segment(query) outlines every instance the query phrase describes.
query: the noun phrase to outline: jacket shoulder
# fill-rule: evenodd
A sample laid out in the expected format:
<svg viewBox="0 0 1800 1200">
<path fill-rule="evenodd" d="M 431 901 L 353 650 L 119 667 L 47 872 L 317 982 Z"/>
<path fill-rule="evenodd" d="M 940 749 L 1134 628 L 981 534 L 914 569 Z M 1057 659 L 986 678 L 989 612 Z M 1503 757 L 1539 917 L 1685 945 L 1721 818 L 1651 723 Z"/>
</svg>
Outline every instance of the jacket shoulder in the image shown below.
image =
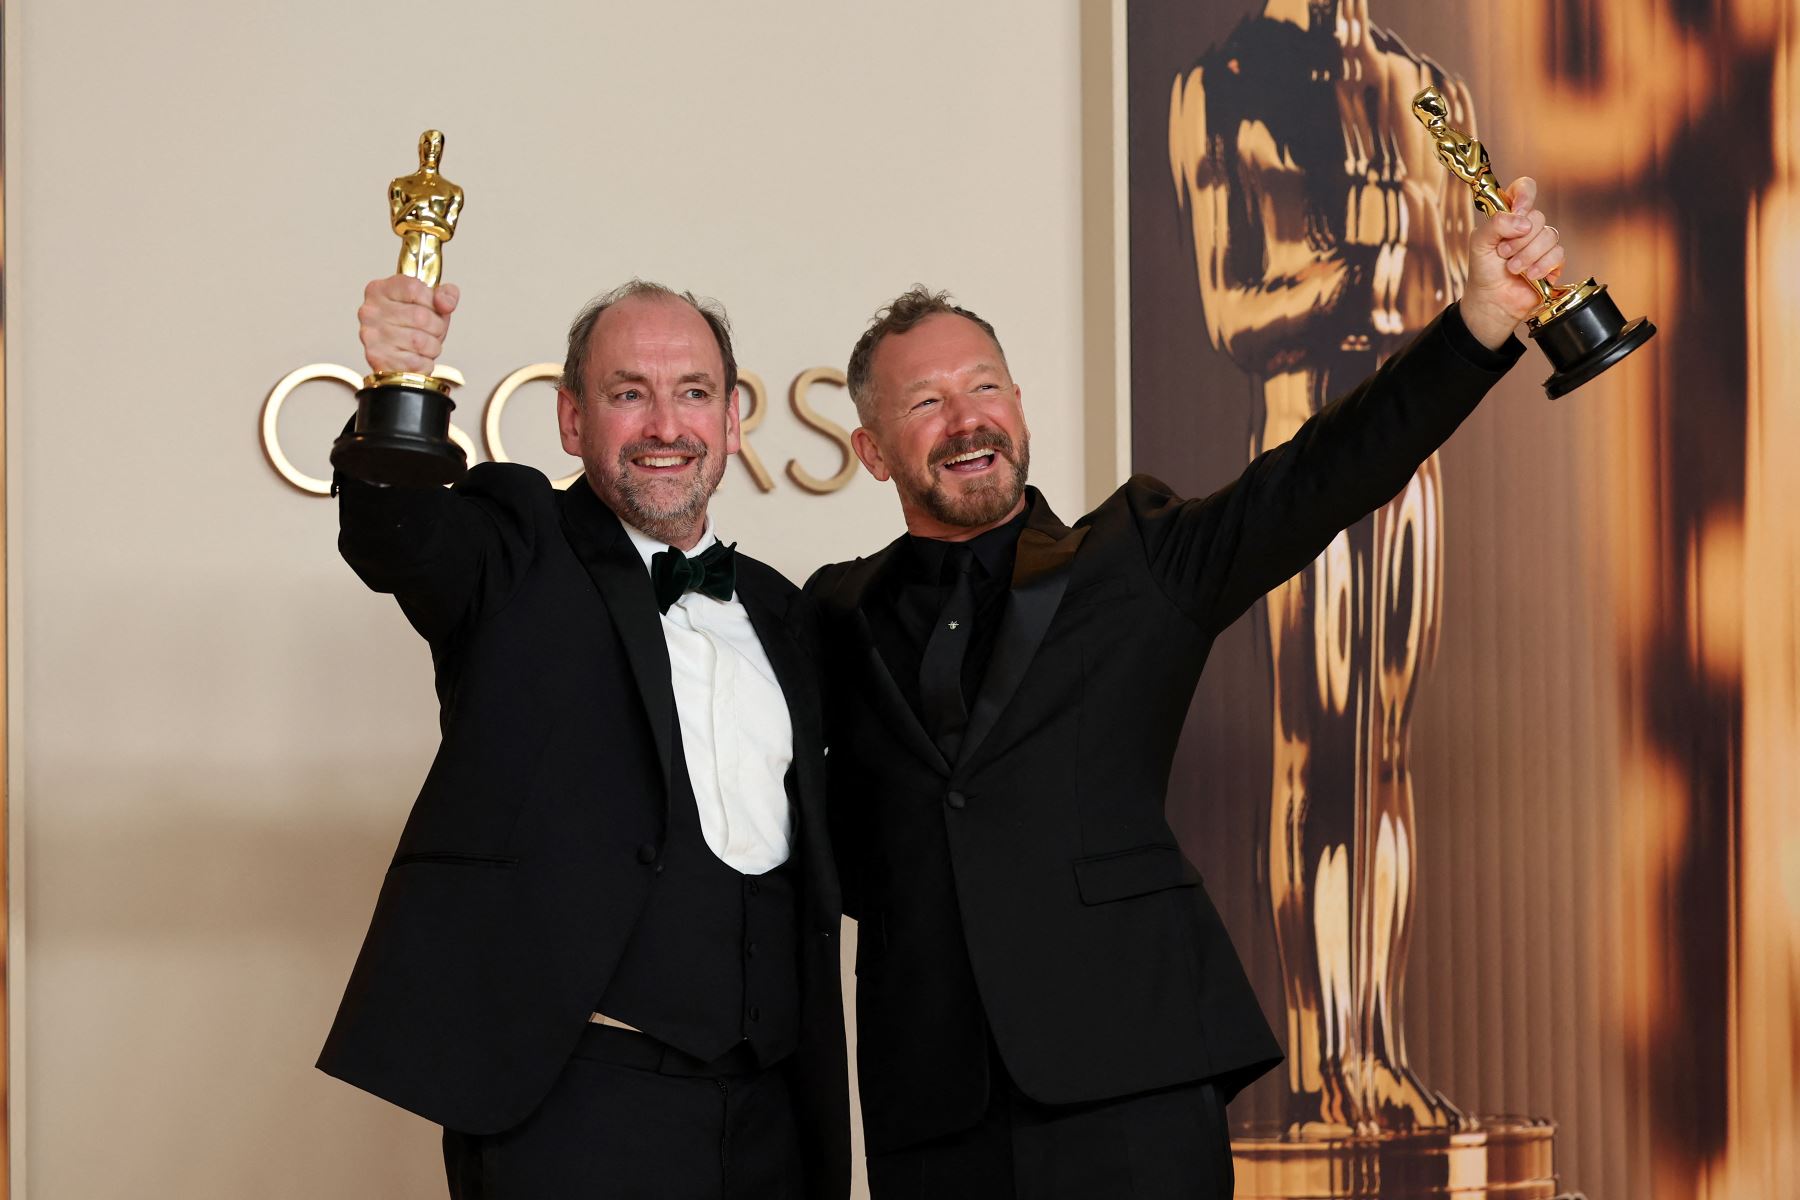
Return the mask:
<svg viewBox="0 0 1800 1200">
<path fill-rule="evenodd" d="M 1148 474 L 1138 473 L 1131 476 L 1094 508 L 1075 522 L 1075 526 L 1103 524 L 1122 516 L 1133 516 L 1153 512 L 1168 505 L 1182 503 L 1182 498 L 1165 482 Z"/>
<path fill-rule="evenodd" d="M 804 593 L 814 602 L 823 606 L 829 606 L 837 596 L 853 570 L 865 560 L 859 559 L 828 563 L 816 569 L 803 586 Z"/>
<path fill-rule="evenodd" d="M 737 571 L 741 579 L 757 590 L 759 594 L 786 603 L 799 594 L 800 590 L 787 576 L 770 565 L 741 551 L 736 552 Z"/>
<path fill-rule="evenodd" d="M 455 494 L 466 499 L 478 499 L 523 511 L 539 509 L 553 512 L 562 495 L 542 472 L 535 468 L 515 463 L 482 462 L 471 467 L 463 481 L 450 490 Z"/>
<path fill-rule="evenodd" d="M 1144 473 L 1135 473 L 1109 498 L 1108 503 L 1117 502 L 1135 507 L 1147 503 L 1155 504 L 1182 499 L 1172 487 L 1157 477 Z"/>
</svg>

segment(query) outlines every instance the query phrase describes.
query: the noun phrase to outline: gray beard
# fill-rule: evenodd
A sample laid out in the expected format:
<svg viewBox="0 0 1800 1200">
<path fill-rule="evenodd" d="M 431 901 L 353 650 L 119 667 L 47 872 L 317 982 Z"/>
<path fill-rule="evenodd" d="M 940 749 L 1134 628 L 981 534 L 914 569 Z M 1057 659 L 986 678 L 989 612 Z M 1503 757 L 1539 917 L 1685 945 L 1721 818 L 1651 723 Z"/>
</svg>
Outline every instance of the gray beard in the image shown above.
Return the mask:
<svg viewBox="0 0 1800 1200">
<path fill-rule="evenodd" d="M 614 492 L 619 516 L 629 524 L 643 532 L 669 544 L 682 540 L 681 536 L 703 517 L 712 492 L 697 487 L 678 505 L 654 505 L 636 484 L 622 482 Z"/>
<path fill-rule="evenodd" d="M 665 495 L 659 499 L 656 493 L 665 489 L 655 481 L 633 478 L 623 454 L 615 472 L 601 478 L 603 498 L 620 518 L 638 530 L 673 545 L 698 522 L 702 522 L 710 498 L 722 479 L 724 463 L 722 459 L 716 474 L 707 469 L 711 454 L 705 454 L 698 460 L 696 477 L 685 493 L 671 499 Z"/>
</svg>

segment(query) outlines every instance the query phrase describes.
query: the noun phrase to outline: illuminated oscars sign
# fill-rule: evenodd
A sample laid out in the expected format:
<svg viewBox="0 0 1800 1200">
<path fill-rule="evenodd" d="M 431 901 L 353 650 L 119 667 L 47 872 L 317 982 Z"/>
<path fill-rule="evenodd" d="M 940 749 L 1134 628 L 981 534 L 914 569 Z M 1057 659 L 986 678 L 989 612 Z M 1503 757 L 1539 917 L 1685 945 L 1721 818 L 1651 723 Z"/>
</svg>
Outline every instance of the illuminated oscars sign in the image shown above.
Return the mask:
<svg viewBox="0 0 1800 1200">
<path fill-rule="evenodd" d="M 818 386 L 845 387 L 844 372 L 834 367 L 814 366 L 799 373 L 787 387 L 789 408 L 800 423 L 829 441 L 837 450 L 840 461 L 834 473 L 819 478 L 793 458 L 785 465 L 785 474 L 794 487 L 812 495 L 828 495 L 844 488 L 857 469 L 848 431 L 813 408 L 809 395 Z M 314 363 L 289 372 L 271 390 L 261 411 L 260 438 L 264 454 L 276 474 L 299 491 L 318 496 L 330 495 L 330 480 L 305 473 L 296 466 L 281 446 L 279 431 L 282 409 L 296 390 L 308 383 L 324 381 L 341 384 L 353 394 L 365 385 L 363 378 L 346 366 L 330 363 Z M 481 449 L 492 462 L 511 462 L 500 433 L 505 411 L 523 385 L 541 380 L 554 384 L 561 372 L 561 364 L 545 362 L 528 365 L 510 373 L 495 386 L 483 408 L 480 423 Z M 745 370 L 739 376 L 742 444 L 737 458 L 761 493 L 773 492 L 778 485 L 751 444 L 751 436 L 767 415 L 768 391 L 760 376 Z M 477 456 L 477 444 L 464 430 L 451 423 L 447 437 L 473 462 Z M 440 364 L 433 374 L 456 387 L 467 386 L 462 373 L 454 367 Z M 554 481 L 557 487 L 565 487 L 579 477 L 579 471 Z"/>
</svg>

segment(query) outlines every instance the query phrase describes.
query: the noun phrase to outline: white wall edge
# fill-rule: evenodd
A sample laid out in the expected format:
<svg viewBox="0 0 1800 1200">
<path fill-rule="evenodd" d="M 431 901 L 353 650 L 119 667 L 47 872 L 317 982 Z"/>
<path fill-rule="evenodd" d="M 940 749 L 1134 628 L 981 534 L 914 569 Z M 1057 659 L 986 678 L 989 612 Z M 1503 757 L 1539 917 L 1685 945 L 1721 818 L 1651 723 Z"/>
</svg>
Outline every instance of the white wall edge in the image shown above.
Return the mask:
<svg viewBox="0 0 1800 1200">
<path fill-rule="evenodd" d="M 5 792 L 7 852 L 6 1007 L 6 1080 L 7 1196 L 26 1196 L 26 987 L 24 737 L 22 571 L 23 501 L 18 379 L 22 340 L 18 333 L 17 265 L 23 243 L 20 233 L 20 175 L 24 54 L 21 49 L 24 5 L 16 0 L 4 8 L 4 128 L 5 238 L 4 309 L 6 326 L 4 398 L 5 496 L 6 781 Z"/>
<path fill-rule="evenodd" d="M 1129 217 L 1127 111 L 1126 0 L 1084 0 L 1081 9 L 1084 393 L 1084 497 L 1088 507 L 1095 506 L 1130 474 Z"/>
</svg>

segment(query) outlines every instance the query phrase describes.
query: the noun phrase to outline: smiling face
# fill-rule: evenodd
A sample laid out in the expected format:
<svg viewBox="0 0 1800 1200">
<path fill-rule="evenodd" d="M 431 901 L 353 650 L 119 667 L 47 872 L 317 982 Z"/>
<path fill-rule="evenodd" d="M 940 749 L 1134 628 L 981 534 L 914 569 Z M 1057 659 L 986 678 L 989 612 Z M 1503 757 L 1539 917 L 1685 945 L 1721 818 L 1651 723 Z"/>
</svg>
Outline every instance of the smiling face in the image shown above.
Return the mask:
<svg viewBox="0 0 1800 1200">
<path fill-rule="evenodd" d="M 582 458 L 588 481 L 598 496 L 625 522 L 671 545 L 690 550 L 704 531 L 707 502 L 723 476 L 728 455 L 739 449 L 737 398 L 725 392 L 725 370 L 719 345 L 706 321 L 689 303 L 673 297 L 633 295 L 605 308 L 591 330 L 578 396 L 565 386 L 558 389 L 558 416 L 563 449 Z"/>
<path fill-rule="evenodd" d="M 878 480 L 894 479 L 909 533 L 953 541 L 965 540 L 1007 521 L 1022 509 L 1029 462 L 1029 434 L 1022 412 L 1020 388 L 1012 381 L 1004 358 L 993 338 L 974 322 L 956 314 L 940 313 L 926 317 L 904 333 L 887 334 L 875 347 L 868 366 L 871 401 L 865 425 L 853 433 L 853 445 L 862 463 Z"/>
</svg>

